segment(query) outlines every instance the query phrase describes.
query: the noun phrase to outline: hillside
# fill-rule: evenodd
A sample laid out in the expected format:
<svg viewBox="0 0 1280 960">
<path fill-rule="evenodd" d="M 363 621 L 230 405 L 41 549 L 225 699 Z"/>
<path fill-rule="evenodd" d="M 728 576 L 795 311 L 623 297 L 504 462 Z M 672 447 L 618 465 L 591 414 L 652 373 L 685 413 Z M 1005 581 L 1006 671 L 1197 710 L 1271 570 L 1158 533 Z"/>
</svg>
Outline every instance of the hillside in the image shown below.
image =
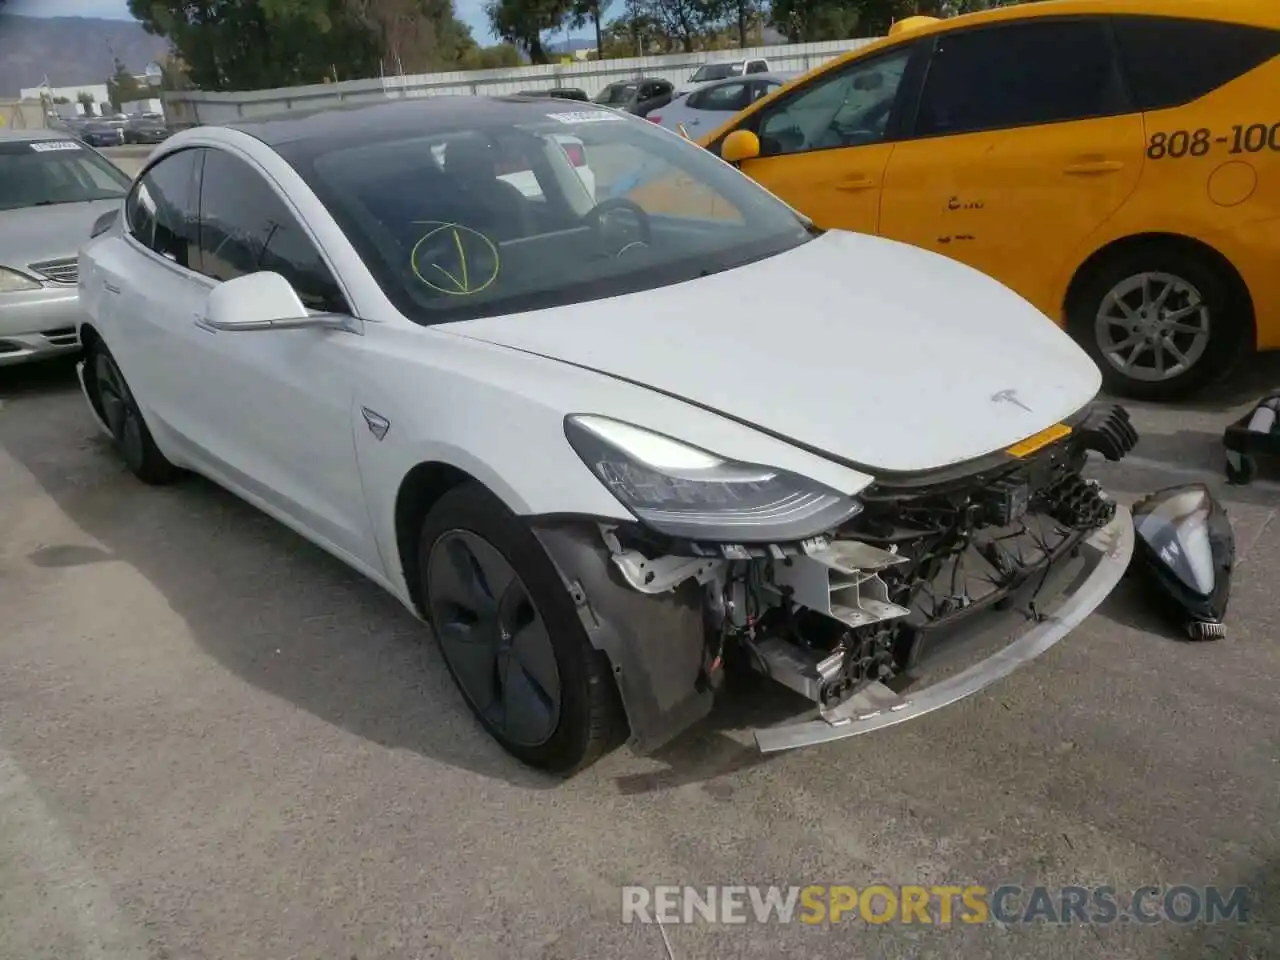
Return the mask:
<svg viewBox="0 0 1280 960">
<path fill-rule="evenodd" d="M 141 73 L 148 63 L 163 56 L 167 50 L 167 41 L 144 32 L 139 24 L 128 21 L 87 18 L 34 18 L 0 14 L 0 99 L 17 97 L 20 89 L 38 85 L 46 75 L 54 87 L 104 82 L 113 71 L 113 59 L 117 56 L 132 72 Z"/>
</svg>

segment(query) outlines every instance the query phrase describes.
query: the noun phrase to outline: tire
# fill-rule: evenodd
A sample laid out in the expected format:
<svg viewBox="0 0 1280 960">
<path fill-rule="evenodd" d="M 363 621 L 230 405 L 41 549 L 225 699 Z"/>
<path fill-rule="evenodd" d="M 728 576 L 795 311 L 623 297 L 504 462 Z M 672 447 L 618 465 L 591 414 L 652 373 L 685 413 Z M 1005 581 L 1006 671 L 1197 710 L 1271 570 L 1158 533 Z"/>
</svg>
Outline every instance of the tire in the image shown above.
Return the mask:
<svg viewBox="0 0 1280 960">
<path fill-rule="evenodd" d="M 502 748 L 526 765 L 566 777 L 590 765 L 616 743 L 623 728 L 621 706 L 606 657 L 591 646 L 576 609 L 555 568 L 531 530 L 484 487 L 468 482 L 445 493 L 428 513 L 419 536 L 420 591 L 433 634 L 451 675 L 475 717 Z M 557 685 L 555 709 L 550 709 L 552 674 Z M 514 579 L 507 581 L 498 570 L 504 561 Z M 492 642 L 500 649 L 490 656 L 485 649 Z M 477 563 L 483 575 L 474 577 Z"/>
<path fill-rule="evenodd" d="M 1092 269 L 1082 280 L 1068 307 L 1068 329 L 1101 369 L 1106 390 L 1115 395 L 1154 401 L 1184 399 L 1224 376 L 1249 349 L 1252 326 L 1248 305 L 1237 292 L 1238 286 L 1225 268 L 1210 255 L 1179 246 L 1154 244 L 1113 256 Z M 1164 292 L 1162 308 L 1143 314 L 1144 296 L 1152 309 Z M 1157 364 L 1157 345 L 1165 360 L 1163 377 Z M 1124 322 L 1108 323 L 1104 315 Z"/>
<path fill-rule="evenodd" d="M 92 377 L 94 398 L 99 412 L 111 433 L 116 447 L 129 470 L 141 481 L 150 485 L 164 485 L 172 482 L 180 476 L 181 471 L 165 458 L 155 443 L 123 374 L 104 344 L 97 342 L 86 351 L 86 375 Z"/>
</svg>

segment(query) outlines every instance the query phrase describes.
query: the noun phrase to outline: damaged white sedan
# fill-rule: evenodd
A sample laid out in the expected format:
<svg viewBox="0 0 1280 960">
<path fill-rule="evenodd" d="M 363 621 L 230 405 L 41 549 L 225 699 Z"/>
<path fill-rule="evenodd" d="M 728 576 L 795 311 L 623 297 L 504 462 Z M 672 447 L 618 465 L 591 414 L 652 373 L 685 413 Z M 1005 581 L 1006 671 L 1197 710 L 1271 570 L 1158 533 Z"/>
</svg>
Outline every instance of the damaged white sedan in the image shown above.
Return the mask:
<svg viewBox="0 0 1280 960">
<path fill-rule="evenodd" d="M 392 102 L 180 132 L 155 151 L 119 212 L 102 218 L 81 256 L 83 387 L 94 414 L 140 479 L 161 484 L 193 470 L 234 491 L 382 585 L 430 625 L 464 698 L 489 733 L 521 761 L 559 773 L 580 769 L 628 734 L 634 749 L 651 752 L 700 720 L 741 669 L 762 672 L 798 694 L 794 721 L 754 732 L 765 752 L 843 738 L 921 715 L 980 690 L 1057 642 L 1106 598 L 1128 563 L 1133 534 L 1128 512 L 1080 474 L 1090 451 L 1118 460 L 1137 440 L 1123 409 L 1094 402 L 1100 372 L 1070 338 L 1010 290 L 954 261 L 881 239 L 818 229 L 716 157 L 639 119 L 545 99 L 446 97 Z"/>
</svg>

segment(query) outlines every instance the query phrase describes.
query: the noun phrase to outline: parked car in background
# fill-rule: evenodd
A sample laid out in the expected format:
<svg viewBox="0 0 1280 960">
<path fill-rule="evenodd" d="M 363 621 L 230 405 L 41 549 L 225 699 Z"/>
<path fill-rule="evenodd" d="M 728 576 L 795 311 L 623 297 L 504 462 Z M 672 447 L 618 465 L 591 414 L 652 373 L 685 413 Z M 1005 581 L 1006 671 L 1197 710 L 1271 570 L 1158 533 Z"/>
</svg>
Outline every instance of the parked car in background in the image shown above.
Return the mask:
<svg viewBox="0 0 1280 960">
<path fill-rule="evenodd" d="M 768 61 L 762 57 L 740 60 L 705 63 L 696 68 L 688 79 L 678 87 L 677 93 L 686 94 L 706 84 L 720 80 L 752 74 L 769 73 L 770 69 Z"/>
<path fill-rule="evenodd" d="M 129 187 L 129 178 L 96 152 L 61 131 L 0 131 L 0 367 L 76 351 L 80 345 L 76 328 L 81 316 L 77 291 L 79 247 L 88 240 L 97 220 L 114 215 Z"/>
<path fill-rule="evenodd" d="M 123 145 L 125 141 L 123 124 L 116 125 L 104 120 L 92 120 L 84 123 L 77 132 L 80 139 L 89 146 L 96 147 L 106 147 Z"/>
<path fill-rule="evenodd" d="M 527 90 L 518 92 L 520 96 L 543 97 L 584 101 L 589 101 L 590 99 L 586 91 L 579 88 L 553 88 L 545 90 Z"/>
<path fill-rule="evenodd" d="M 500 148 L 493 146 L 478 150 L 464 137 L 460 142 L 463 149 L 469 148 L 464 156 L 455 152 L 452 162 L 449 157 L 450 149 L 458 140 L 445 138 L 432 146 L 433 159 L 442 172 L 456 172 L 466 164 L 490 174 L 495 178 L 516 188 L 525 199 L 546 202 L 535 169 L 542 165 L 539 158 L 526 152 Z M 559 145 L 565 157 L 590 198 L 596 197 L 596 177 L 589 163 L 584 141 L 570 134 L 552 133 L 547 139 Z"/>
<path fill-rule="evenodd" d="M 824 227 L 877 234 L 948 255 L 999 279 L 1069 329 L 1102 368 L 1109 390 L 1147 399 L 1184 397 L 1227 371 L 1248 351 L 1280 348 L 1280 64 L 1280 4 L 1237 0 L 1050 0 L 946 19 L 914 18 L 884 38 L 821 66 L 704 137 L 703 143 Z"/>
<path fill-rule="evenodd" d="M 608 84 L 591 102 L 645 117 L 649 112 L 670 102 L 674 93 L 674 85 L 668 81 L 657 78 L 639 78 Z"/>
<path fill-rule="evenodd" d="M 146 114 L 140 116 L 128 118 L 123 128 L 124 142 L 130 144 L 156 144 L 162 142 L 169 136 L 170 132 L 163 118 L 153 114 Z"/>
<path fill-rule="evenodd" d="M 665 128 L 687 133 L 691 139 L 698 139 L 703 134 L 723 124 L 728 117 L 773 92 L 791 79 L 795 74 L 768 73 L 713 81 L 688 94 L 678 95 L 666 106 L 650 112 L 647 119 Z"/>
</svg>

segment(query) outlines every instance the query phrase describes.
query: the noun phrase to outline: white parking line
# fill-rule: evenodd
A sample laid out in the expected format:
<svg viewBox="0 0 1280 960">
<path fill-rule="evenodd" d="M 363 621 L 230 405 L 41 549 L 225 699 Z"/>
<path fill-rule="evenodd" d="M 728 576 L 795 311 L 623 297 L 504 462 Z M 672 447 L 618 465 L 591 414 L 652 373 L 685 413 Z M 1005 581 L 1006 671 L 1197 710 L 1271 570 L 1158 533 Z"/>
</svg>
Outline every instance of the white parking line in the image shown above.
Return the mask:
<svg viewBox="0 0 1280 960">
<path fill-rule="evenodd" d="M 16 956 L 53 955 L 48 948 L 65 948 L 69 939 L 77 944 L 76 960 L 145 960 L 152 955 L 140 930 L 129 923 L 113 899 L 109 886 L 89 868 L 39 796 L 35 787 L 9 755 L 0 750 L 0 884 L 6 888 L 5 905 L 0 911 L 0 924 L 6 931 L 5 940 Z"/>
</svg>

